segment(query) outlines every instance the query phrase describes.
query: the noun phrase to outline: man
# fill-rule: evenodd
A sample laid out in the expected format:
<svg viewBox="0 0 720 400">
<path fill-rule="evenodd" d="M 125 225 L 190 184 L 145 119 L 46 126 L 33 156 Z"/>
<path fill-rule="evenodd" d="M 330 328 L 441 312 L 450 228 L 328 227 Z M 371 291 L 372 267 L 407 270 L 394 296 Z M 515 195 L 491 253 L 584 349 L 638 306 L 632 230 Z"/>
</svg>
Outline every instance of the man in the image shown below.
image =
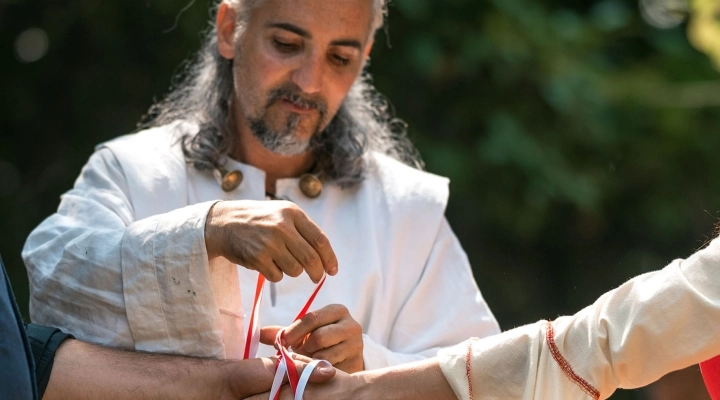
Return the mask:
<svg viewBox="0 0 720 400">
<path fill-rule="evenodd" d="M 315 310 L 286 330 L 286 344 L 302 354 L 327 360 L 346 372 L 383 367 L 434 356 L 438 350 L 472 336 L 486 336 L 500 332 L 474 281 L 466 257 L 443 215 L 448 195 L 448 180 L 420 171 L 418 157 L 384 101 L 362 74 L 377 29 L 382 26 L 386 4 L 385 0 L 226 0 L 219 4 L 215 27 L 182 84 L 152 110 L 148 130 L 101 145 L 85 166 L 73 189 L 64 195 L 58 210 L 30 235 L 23 252 L 31 283 L 31 318 L 37 322 L 64 328 L 82 339 L 131 349 L 212 357 L 243 358 L 245 320 L 253 308 L 258 271 L 271 281 L 259 307 L 262 325 L 288 326 L 325 272 L 331 276 L 315 300 Z M 277 328 L 262 331 L 263 342 L 271 343 Z M 304 270 L 310 278 L 282 279 L 283 275 L 298 277 Z"/>
<path fill-rule="evenodd" d="M 0 257 L 0 393 L 3 399 L 22 400 L 39 399 L 94 399 L 133 400 L 138 398 L 149 399 L 243 399 L 253 394 L 268 390 L 274 376 L 274 362 L 268 359 L 243 360 L 235 362 L 155 354 L 142 354 L 106 348 L 78 341 L 58 330 L 33 324 L 24 327 L 3 264 Z M 318 366 L 310 377 L 313 382 L 322 382 L 333 376 L 336 371 L 329 366 Z"/>
</svg>

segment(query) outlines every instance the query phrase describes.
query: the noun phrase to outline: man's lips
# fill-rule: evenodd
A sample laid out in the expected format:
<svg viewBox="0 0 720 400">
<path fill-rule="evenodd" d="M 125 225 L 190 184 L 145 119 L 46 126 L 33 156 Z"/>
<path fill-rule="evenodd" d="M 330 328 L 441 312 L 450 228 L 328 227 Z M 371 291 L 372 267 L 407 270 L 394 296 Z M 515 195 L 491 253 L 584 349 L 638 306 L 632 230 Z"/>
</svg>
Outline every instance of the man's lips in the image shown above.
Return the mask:
<svg viewBox="0 0 720 400">
<path fill-rule="evenodd" d="M 309 113 L 315 110 L 315 108 L 313 107 L 305 107 L 297 104 L 291 101 L 286 99 L 282 99 L 281 102 L 283 105 L 289 108 L 293 111 L 299 113 Z"/>
</svg>

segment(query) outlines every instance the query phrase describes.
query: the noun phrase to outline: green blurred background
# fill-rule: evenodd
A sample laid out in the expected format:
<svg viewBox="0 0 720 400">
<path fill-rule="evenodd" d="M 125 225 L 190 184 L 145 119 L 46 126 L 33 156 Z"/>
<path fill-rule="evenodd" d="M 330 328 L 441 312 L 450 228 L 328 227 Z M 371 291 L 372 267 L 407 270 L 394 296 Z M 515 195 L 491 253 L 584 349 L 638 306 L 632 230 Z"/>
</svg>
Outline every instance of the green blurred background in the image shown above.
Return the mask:
<svg viewBox="0 0 720 400">
<path fill-rule="evenodd" d="M 720 212 L 720 77 L 708 56 L 695 49 L 688 40 L 687 6 L 680 0 L 434 0 L 395 0 L 390 10 L 389 35 L 378 35 L 370 66 L 378 88 L 391 99 L 432 172 L 451 177 L 451 200 L 446 214 L 470 257 L 477 282 L 504 329 L 576 311 L 634 275 L 662 267 L 674 258 L 687 256 L 711 238 Z M 96 144 L 131 131 L 152 102 L 165 94 L 175 71 L 200 45 L 200 31 L 208 27 L 210 1 L 146 0 L 142 1 L 0 0 L 0 248 L 23 311 L 27 314 L 28 288 L 20 252 L 28 232 L 56 209 L 60 194 L 69 189 Z M 697 390 L 696 368 L 667 387 L 619 392 L 612 399 L 705 398 L 688 393 L 666 397 L 685 384 Z M 712 7 L 708 25 L 720 18 L 719 1 L 696 0 Z"/>
</svg>

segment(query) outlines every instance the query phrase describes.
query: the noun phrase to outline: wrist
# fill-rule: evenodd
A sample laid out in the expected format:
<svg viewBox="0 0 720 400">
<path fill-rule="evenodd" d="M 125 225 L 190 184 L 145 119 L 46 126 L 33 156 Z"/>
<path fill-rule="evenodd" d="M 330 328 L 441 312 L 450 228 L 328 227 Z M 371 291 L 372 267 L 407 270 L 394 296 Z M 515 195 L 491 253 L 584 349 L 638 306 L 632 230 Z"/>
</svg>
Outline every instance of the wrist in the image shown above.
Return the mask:
<svg viewBox="0 0 720 400">
<path fill-rule="evenodd" d="M 374 400 L 385 397 L 388 393 L 384 393 L 382 374 L 378 374 L 375 369 L 371 371 L 362 371 L 351 375 L 354 379 L 351 388 L 352 398 L 356 400 Z"/>
</svg>

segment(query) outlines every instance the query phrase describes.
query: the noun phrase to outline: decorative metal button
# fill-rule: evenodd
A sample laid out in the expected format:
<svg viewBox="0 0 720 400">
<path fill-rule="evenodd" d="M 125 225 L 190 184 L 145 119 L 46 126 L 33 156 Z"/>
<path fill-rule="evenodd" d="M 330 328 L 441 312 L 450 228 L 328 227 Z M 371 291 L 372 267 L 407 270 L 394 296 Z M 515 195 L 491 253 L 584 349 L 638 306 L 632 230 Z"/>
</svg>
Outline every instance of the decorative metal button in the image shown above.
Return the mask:
<svg viewBox="0 0 720 400">
<path fill-rule="evenodd" d="M 310 198 L 317 198 L 321 194 L 323 189 L 323 185 L 321 181 L 317 176 L 310 174 L 303 174 L 300 179 L 299 186 L 302 193 L 306 196 Z"/>
<path fill-rule="evenodd" d="M 219 167 L 218 169 L 221 175 L 221 187 L 225 192 L 229 192 L 233 191 L 239 187 L 243 180 L 243 176 L 242 172 L 238 170 L 234 170 L 229 173 L 224 167 Z"/>
</svg>

